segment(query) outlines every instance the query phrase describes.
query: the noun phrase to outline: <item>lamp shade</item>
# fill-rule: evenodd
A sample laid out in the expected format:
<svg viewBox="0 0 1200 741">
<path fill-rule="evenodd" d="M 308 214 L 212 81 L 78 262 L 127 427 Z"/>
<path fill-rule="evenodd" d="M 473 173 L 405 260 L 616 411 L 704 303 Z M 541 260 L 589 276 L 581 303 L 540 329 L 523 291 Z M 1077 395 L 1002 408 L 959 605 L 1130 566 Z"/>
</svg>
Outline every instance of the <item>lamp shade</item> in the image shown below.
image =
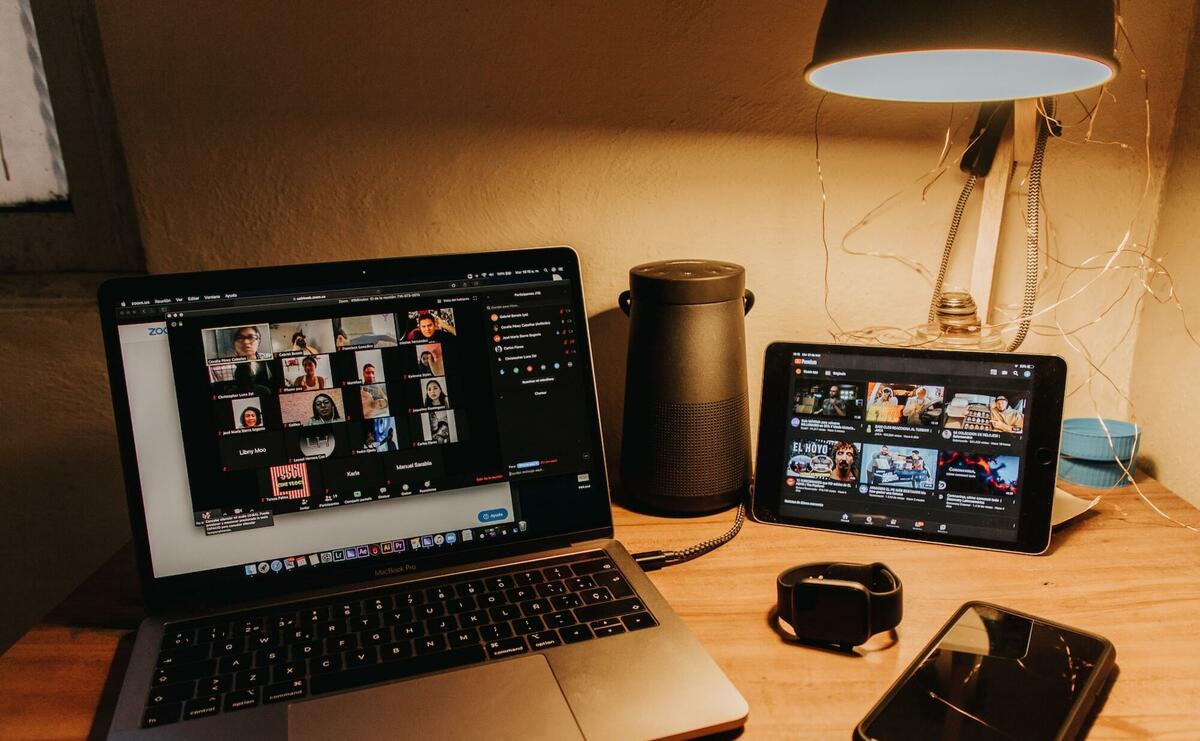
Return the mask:
<svg viewBox="0 0 1200 741">
<path fill-rule="evenodd" d="M 849 96 L 884 100 L 935 102 L 997 101 L 1047 96 L 1095 87 L 1113 78 L 1119 66 L 1114 54 L 1116 26 L 1114 0 L 828 0 L 818 31 L 812 61 L 805 71 L 806 80 L 817 88 Z"/>
</svg>

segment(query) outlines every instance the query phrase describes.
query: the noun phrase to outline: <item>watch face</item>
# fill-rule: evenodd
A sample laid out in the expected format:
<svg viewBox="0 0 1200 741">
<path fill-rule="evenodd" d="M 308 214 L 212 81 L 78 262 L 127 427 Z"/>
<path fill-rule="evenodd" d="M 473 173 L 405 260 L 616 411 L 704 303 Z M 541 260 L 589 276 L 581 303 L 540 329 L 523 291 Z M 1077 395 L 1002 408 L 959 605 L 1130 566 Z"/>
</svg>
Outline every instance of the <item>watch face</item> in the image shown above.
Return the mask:
<svg viewBox="0 0 1200 741">
<path fill-rule="evenodd" d="M 798 583 L 793 590 L 793 628 L 798 638 L 810 641 L 854 645 L 863 643 L 871 636 L 870 623 L 869 594 L 861 584 L 832 580 L 805 580 Z"/>
</svg>

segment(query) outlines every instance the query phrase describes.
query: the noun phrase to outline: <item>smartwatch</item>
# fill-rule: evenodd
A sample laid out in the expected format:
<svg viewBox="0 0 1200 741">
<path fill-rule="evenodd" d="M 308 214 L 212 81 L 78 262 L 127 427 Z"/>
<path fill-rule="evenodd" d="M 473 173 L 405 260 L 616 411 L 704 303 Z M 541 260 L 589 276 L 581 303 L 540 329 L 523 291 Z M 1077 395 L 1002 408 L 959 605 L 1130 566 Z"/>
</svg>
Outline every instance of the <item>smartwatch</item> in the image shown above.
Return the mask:
<svg viewBox="0 0 1200 741">
<path fill-rule="evenodd" d="M 865 643 L 872 635 L 895 628 L 902 619 L 902 588 L 900 579 L 883 563 L 862 564 L 825 562 L 801 565 L 782 572 L 777 578 L 777 616 L 789 625 L 797 638 L 804 641 L 851 647 Z"/>
</svg>

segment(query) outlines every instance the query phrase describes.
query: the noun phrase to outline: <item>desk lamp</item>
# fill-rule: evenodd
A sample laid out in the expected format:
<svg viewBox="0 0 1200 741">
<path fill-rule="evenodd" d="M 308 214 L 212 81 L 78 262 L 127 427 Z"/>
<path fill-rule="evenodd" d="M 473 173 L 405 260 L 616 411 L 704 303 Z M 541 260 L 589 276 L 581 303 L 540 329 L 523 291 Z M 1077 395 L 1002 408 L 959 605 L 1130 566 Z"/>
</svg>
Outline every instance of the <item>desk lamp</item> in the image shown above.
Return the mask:
<svg viewBox="0 0 1200 741">
<path fill-rule="evenodd" d="M 847 96 L 888 101 L 982 103 L 971 140 L 960 167 L 969 174 L 955 211 L 934 290 L 923 344 L 963 348 L 1000 349 L 999 330 L 989 326 L 993 276 L 1005 195 L 1015 162 L 1029 164 L 1026 282 L 1018 330 L 1007 349 L 1015 350 L 1025 338 L 1036 297 L 1038 265 L 1038 206 L 1042 161 L 1046 139 L 1054 123 L 1052 96 L 1099 86 L 1111 80 L 1118 70 L 1115 49 L 1117 22 L 1114 0 L 829 0 L 822 16 L 811 62 L 804 72 L 807 82 L 821 90 Z M 979 179 L 985 183 L 970 291 L 943 291 L 943 284 L 962 211 Z M 1046 97 L 1041 109 L 1049 115 L 1039 115 L 1038 100 Z"/>
</svg>

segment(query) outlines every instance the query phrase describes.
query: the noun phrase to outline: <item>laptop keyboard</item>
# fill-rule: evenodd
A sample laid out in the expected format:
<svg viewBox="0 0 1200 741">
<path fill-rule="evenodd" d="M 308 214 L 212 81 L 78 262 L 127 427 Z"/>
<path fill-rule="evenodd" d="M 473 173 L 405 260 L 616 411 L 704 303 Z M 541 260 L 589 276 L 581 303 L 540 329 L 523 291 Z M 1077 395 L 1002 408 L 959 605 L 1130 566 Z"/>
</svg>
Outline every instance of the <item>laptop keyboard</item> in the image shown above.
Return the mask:
<svg viewBox="0 0 1200 741">
<path fill-rule="evenodd" d="M 141 727 L 153 727 L 419 675 L 652 627 L 658 624 L 612 561 L 602 554 L 588 553 L 522 565 L 521 569 L 496 569 L 339 596 L 165 626 L 163 642 Z"/>
</svg>

